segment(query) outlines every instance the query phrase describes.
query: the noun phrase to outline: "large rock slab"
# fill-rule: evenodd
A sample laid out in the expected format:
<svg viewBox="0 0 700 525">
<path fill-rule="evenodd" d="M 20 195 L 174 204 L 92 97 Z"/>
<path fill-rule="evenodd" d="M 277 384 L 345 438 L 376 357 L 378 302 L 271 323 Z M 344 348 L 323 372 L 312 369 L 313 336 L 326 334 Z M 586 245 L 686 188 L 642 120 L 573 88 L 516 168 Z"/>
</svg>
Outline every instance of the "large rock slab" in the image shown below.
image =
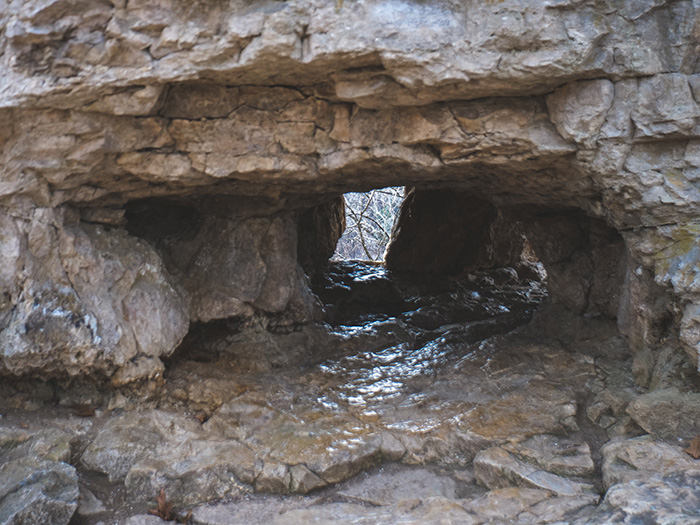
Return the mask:
<svg viewBox="0 0 700 525">
<path fill-rule="evenodd" d="M 514 486 L 527 487 L 546 490 L 561 496 L 593 495 L 595 490 L 592 485 L 571 480 L 546 471 L 517 459 L 500 447 L 493 447 L 478 453 L 474 459 L 474 476 L 482 484 L 492 489 L 509 487 Z"/>
<path fill-rule="evenodd" d="M 337 493 L 342 496 L 360 502 L 376 506 L 388 506 L 403 500 L 416 499 L 425 499 L 433 497 L 442 497 L 450 499 L 456 499 L 457 483 L 451 477 L 438 475 L 425 469 L 417 470 L 399 470 L 393 473 L 383 472 L 370 476 L 363 480 L 352 482 Z"/>
<path fill-rule="evenodd" d="M 368 507 L 363 505 L 350 503 L 328 503 L 311 507 L 306 509 L 296 509 L 285 512 L 275 517 L 271 523 L 278 525 L 289 525 L 301 523 L 336 523 L 345 525 L 366 524 L 384 524 L 389 525 L 404 520 L 409 522 L 424 523 L 449 522 L 470 525 L 478 523 L 458 502 L 444 498 L 431 498 L 424 500 L 413 499 L 404 501 L 389 507 Z"/>
<path fill-rule="evenodd" d="M 700 519 L 700 470 L 693 470 L 668 474 L 656 479 L 630 481 L 614 485 L 608 491 L 602 505 L 592 515 L 572 522 L 578 525 L 605 523 L 618 523 L 631 525 L 637 523 L 684 524 L 697 523 Z"/>
<path fill-rule="evenodd" d="M 168 497 L 185 505 L 202 502 L 241 492 L 246 484 L 251 485 L 260 469 L 253 452 L 244 445 L 235 440 L 224 440 L 219 436 L 212 436 L 202 432 L 199 423 L 193 419 L 158 411 L 132 412 L 110 420 L 101 430 L 82 455 L 82 462 L 85 467 L 107 475 L 113 481 L 123 482 L 132 501 L 145 501 L 154 500 L 161 489 L 165 490 Z"/>
<path fill-rule="evenodd" d="M 637 438 L 611 441 L 602 448 L 603 458 L 602 472 L 604 485 L 608 488 L 618 483 L 624 483 L 636 480 L 644 481 L 668 474 L 693 470 L 700 468 L 700 462 L 684 452 L 682 446 L 655 440 L 651 436 L 643 436 Z"/>
<path fill-rule="evenodd" d="M 563 496 L 553 497 L 550 491 L 541 489 L 509 487 L 491 490 L 482 496 L 471 501 L 465 502 L 464 506 L 476 519 L 480 523 L 551 523 L 564 522 L 579 513 L 584 513 L 597 503 L 597 497 L 590 495 L 583 495 L 567 497 Z"/>
<path fill-rule="evenodd" d="M 296 415 L 272 407 L 269 402 L 259 395 L 246 394 L 221 407 L 207 423 L 207 427 L 224 435 L 238 438 L 268 462 L 290 465 L 292 478 L 291 491 L 304 492 L 346 479 L 380 460 L 402 458 L 404 447 L 390 434 L 365 423 L 349 414 L 337 411 L 329 413 L 318 406 L 297 406 Z M 290 475 L 282 468 L 269 471 L 270 475 L 280 477 L 280 485 Z"/>
<path fill-rule="evenodd" d="M 257 3 L 254 10 L 238 4 L 207 4 L 194 11 L 173 1 L 137 5 L 115 4 L 11 3 L 5 15 L 11 20 L 5 66 L 10 73 L 3 83 L 4 105 L 38 104 L 40 94 L 56 105 L 83 102 L 93 110 L 126 114 L 146 114 L 157 106 L 162 82 L 194 80 L 206 76 L 221 81 L 237 79 L 240 84 L 294 85 L 304 81 L 311 85 L 329 81 L 329 95 L 372 107 L 414 104 L 450 97 L 467 98 L 508 95 L 518 91 L 547 92 L 574 77 L 589 78 L 595 74 L 642 76 L 693 66 L 690 11 L 647 3 L 629 3 L 616 10 L 600 11 L 592 1 L 568 10 L 570 3 L 544 4 L 527 0 L 515 1 L 506 8 L 497 4 L 457 4 L 442 2 L 428 6 L 391 1 L 337 5 L 305 0 L 271 7 Z M 208 114 L 218 116 L 230 106 L 229 97 L 214 95 Z M 664 23 L 678 28 L 672 48 L 657 44 L 670 38 L 658 27 Z M 85 60 L 76 58 L 87 43 L 97 39 L 105 45 L 90 52 Z M 68 95 L 60 90 L 73 82 L 85 86 Z M 349 19 L 362 21 L 350 28 L 345 22 Z M 419 58 L 429 54 L 432 59 L 428 64 Z M 112 83 L 123 90 L 107 89 Z M 275 64 L 274 71 L 262 66 Z"/>
<path fill-rule="evenodd" d="M 34 431 L 11 427 L 2 427 L 0 431 L 0 523 L 11 525 L 35 523 L 67 524 L 78 507 L 79 490 L 76 469 L 67 463 L 71 456 L 71 443 L 72 437 L 69 433 L 53 428 Z"/>
<path fill-rule="evenodd" d="M 696 435 L 700 434 L 700 393 L 684 393 L 675 388 L 653 391 L 652 392 L 638 397 L 631 402 L 627 408 L 629 415 L 647 432 L 661 439 L 690 439 Z"/>
</svg>

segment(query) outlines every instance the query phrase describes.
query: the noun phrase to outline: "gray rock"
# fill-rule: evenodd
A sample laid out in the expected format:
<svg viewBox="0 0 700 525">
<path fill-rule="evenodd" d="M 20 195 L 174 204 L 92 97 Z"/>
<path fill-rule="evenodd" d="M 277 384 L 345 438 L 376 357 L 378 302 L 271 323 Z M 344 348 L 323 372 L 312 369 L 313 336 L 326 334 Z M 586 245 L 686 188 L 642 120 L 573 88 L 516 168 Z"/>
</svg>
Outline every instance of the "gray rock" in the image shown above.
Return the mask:
<svg viewBox="0 0 700 525">
<path fill-rule="evenodd" d="M 289 469 L 290 477 L 290 482 L 289 489 L 293 492 L 304 494 L 327 485 L 327 482 L 313 472 L 305 465 L 300 464 L 298 465 L 294 465 Z"/>
<path fill-rule="evenodd" d="M 596 504 L 598 499 L 595 495 L 583 495 L 568 497 L 554 496 L 550 491 L 541 489 L 509 487 L 491 490 L 480 497 L 465 504 L 465 508 L 474 515 L 478 522 L 495 523 L 552 523 L 561 521 L 581 510 Z"/>
<path fill-rule="evenodd" d="M 317 505 L 304 509 L 296 509 L 281 513 L 270 522 L 276 525 L 289 525 L 301 523 L 325 523 L 363 525 L 377 524 L 388 525 L 401 522 L 414 523 L 458 523 L 466 525 L 478 523 L 459 503 L 445 498 L 430 498 L 426 500 L 415 499 L 405 500 L 389 507 L 370 507 L 357 504 L 345 503 L 328 503 Z"/>
<path fill-rule="evenodd" d="M 77 514 L 81 516 L 95 516 L 104 513 L 107 509 L 101 500 L 97 498 L 93 492 L 83 485 L 81 484 L 79 488 L 80 492 L 79 497 L 79 502 L 77 510 Z"/>
<path fill-rule="evenodd" d="M 573 481 L 541 469 L 537 466 L 528 464 L 519 460 L 501 447 L 492 447 L 477 454 L 474 460 L 474 474 L 477 481 L 481 484 L 492 489 L 516 486 L 544 489 L 561 496 L 575 496 L 594 493 L 593 485 Z"/>
<path fill-rule="evenodd" d="M 700 111 L 692 94 L 687 76 L 680 74 L 668 74 L 640 80 L 639 85 L 639 97 L 640 103 L 632 116 L 634 122 L 637 128 L 636 136 L 640 137 L 649 136 L 677 135 L 696 135 L 699 131 L 696 127 L 696 117 L 700 116 Z"/>
<path fill-rule="evenodd" d="M 522 522 L 527 523 L 570 523 L 578 516 L 583 515 L 587 515 L 594 511 L 599 502 L 599 498 L 593 495 L 583 495 L 568 497 L 563 496 L 548 498 L 532 506 L 518 515 L 518 519 Z"/>
<path fill-rule="evenodd" d="M 634 524 L 639 523 L 647 523 L 691 525 L 700 522 L 700 470 L 694 470 L 668 474 L 656 479 L 630 481 L 614 485 L 608 490 L 603 503 L 591 516 L 574 521 L 575 525 L 606 523 Z"/>
<path fill-rule="evenodd" d="M 56 428 L 47 428 L 35 431 L 3 426 L 0 430 L 0 458 L 6 461 L 26 457 L 31 457 L 51 461 L 68 463 L 71 458 L 71 444 L 74 438 L 72 434 Z"/>
<path fill-rule="evenodd" d="M 170 279 L 160 258 L 151 247 L 120 230 L 110 231 L 96 225 L 68 226 L 58 231 L 51 225 L 64 222 L 64 211 L 45 209 L 35 213 L 29 231 L 18 234 L 17 242 L 31 246 L 31 255 L 26 254 L 25 269 L 27 276 L 23 295 L 0 328 L 0 370 L 17 375 L 41 373 L 43 377 L 61 377 L 81 375 L 90 370 L 112 375 L 114 384 L 124 384 L 141 377 L 156 377 L 164 368 L 158 357 L 169 355 L 184 336 L 188 325 L 187 305 L 179 287 Z"/>
<path fill-rule="evenodd" d="M 161 489 L 165 490 L 169 499 L 182 506 L 188 506 L 214 499 L 219 499 L 249 491 L 257 472 L 255 465 L 256 459 L 254 453 L 248 448 L 236 441 L 214 442 L 194 435 L 187 438 L 187 442 L 171 442 L 160 446 L 153 455 L 143 458 L 132 466 L 124 481 L 129 497 L 132 501 L 154 500 Z"/>
<path fill-rule="evenodd" d="M 0 427 L 0 523 L 7 524 L 42 523 L 67 523 L 77 508 L 78 502 L 78 479 L 75 468 L 66 463 L 71 460 L 71 445 L 73 435 L 59 429 L 51 427 L 38 430 L 28 430 L 10 427 Z"/>
<path fill-rule="evenodd" d="M 548 435 L 538 435 L 521 442 L 504 444 L 502 448 L 529 463 L 537 465 L 549 472 L 562 476 L 591 476 L 594 472 L 594 464 L 592 459 L 589 445 L 584 442 L 578 442 L 570 439 Z"/>
<path fill-rule="evenodd" d="M 42 523 L 67 524 L 77 509 L 79 493 L 77 474 L 74 467 L 61 462 L 25 457 L 0 464 L 0 523 L 11 525 Z"/>
<path fill-rule="evenodd" d="M 312 297 L 302 291 L 307 287 L 306 280 L 296 264 L 296 224 L 291 216 L 244 219 L 217 217 L 204 215 L 198 224 L 189 224 L 192 231 L 188 235 L 174 236 L 168 228 L 159 228 L 157 224 L 144 224 L 141 235 L 159 246 L 159 250 L 169 269 L 180 278 L 190 297 L 190 316 L 192 320 L 205 322 L 239 316 L 250 316 L 256 310 L 272 313 L 282 313 L 292 304 L 297 303 L 295 322 L 308 322 L 314 318 L 316 305 Z"/>
<path fill-rule="evenodd" d="M 388 506 L 403 500 L 407 500 L 417 498 L 422 500 L 433 497 L 441 497 L 455 500 L 457 487 L 456 483 L 451 477 L 437 475 L 425 469 L 417 469 L 415 470 L 399 470 L 395 472 L 381 472 L 358 481 L 352 481 L 338 492 L 339 495 L 361 502 L 377 506 Z"/>
<path fill-rule="evenodd" d="M 194 419 L 161 411 L 153 410 L 125 414 L 109 421 L 83 453 L 82 462 L 86 467 L 108 475 L 111 481 L 124 481 L 129 497 L 134 501 L 154 500 L 162 488 L 169 498 L 181 505 L 189 505 L 240 493 L 247 486 L 252 485 L 259 470 L 255 454 L 247 447 L 234 439 L 224 439 L 219 435 L 206 434 Z"/>
<path fill-rule="evenodd" d="M 319 502 L 312 497 L 305 497 L 303 501 L 288 497 L 281 499 L 273 499 L 268 497 L 264 500 L 251 500 L 245 499 L 231 503 L 215 503 L 196 507 L 193 511 L 193 522 L 199 525 L 229 525 L 233 523 L 260 524 L 268 523 L 284 512 L 297 508 L 307 507 Z"/>
<path fill-rule="evenodd" d="M 550 117 L 560 134 L 566 139 L 578 142 L 588 142 L 596 136 L 604 122 L 613 103 L 615 89 L 613 83 L 607 80 L 593 80 L 591 81 L 582 81 L 568 84 L 547 97 L 547 105 L 550 113 Z"/>
<path fill-rule="evenodd" d="M 160 411 L 146 411 L 129 413 L 110 419 L 84 451 L 81 461 L 85 467 L 100 472 L 109 476 L 110 481 L 124 479 L 133 466 L 139 461 L 146 458 L 156 456 L 156 452 L 161 445 L 179 436 L 191 436 L 191 432 L 195 426 L 194 421 L 190 422 Z"/>
</svg>

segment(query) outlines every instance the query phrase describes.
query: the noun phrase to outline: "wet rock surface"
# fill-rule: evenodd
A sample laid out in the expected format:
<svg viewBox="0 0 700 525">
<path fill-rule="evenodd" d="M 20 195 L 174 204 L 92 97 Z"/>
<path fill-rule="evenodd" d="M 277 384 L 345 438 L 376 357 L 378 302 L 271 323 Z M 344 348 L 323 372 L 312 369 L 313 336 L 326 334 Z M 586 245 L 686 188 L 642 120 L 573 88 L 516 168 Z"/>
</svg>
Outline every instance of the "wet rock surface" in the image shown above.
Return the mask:
<svg viewBox="0 0 700 525">
<path fill-rule="evenodd" d="M 36 485 L 8 484 L 0 504 L 56 513 L 55 520 L 147 522 L 157 491 L 167 489 L 182 520 L 199 504 L 240 504 L 243 510 L 277 508 L 267 522 L 334 521 L 583 522 L 587 520 L 693 522 L 697 487 L 691 465 L 696 461 L 700 346 L 700 105 L 700 8 L 696 0 L 346 1 L 8 0 L 0 11 L 0 391 L 1 429 L 28 430 L 27 442 L 0 450 L 10 481 L 34 468 Z M 388 267 L 457 272 L 537 257 L 547 269 L 549 296 L 525 329 L 543 290 L 518 280 L 538 273 L 516 267 L 460 279 L 414 281 L 372 266 L 337 267 L 326 284 L 320 267 L 342 227 L 340 194 L 397 185 L 413 187 L 415 199 L 393 235 L 399 256 Z M 339 494 L 353 478 L 391 466 L 404 468 L 407 481 L 424 467 L 455 489 L 374 505 Z M 314 277 L 325 315 L 306 277 Z"/>
<path fill-rule="evenodd" d="M 0 421 L 4 442 L 12 443 L 1 468 L 28 470 L 41 484 L 42 472 L 60 472 L 40 494 L 50 510 L 80 523 L 151 523 L 160 518 L 148 514 L 161 488 L 174 507 L 173 517 L 198 524 L 261 523 L 588 523 L 619 517 L 630 522 L 646 512 L 661 520 L 694 519 L 693 510 L 679 510 L 667 500 L 678 489 L 677 505 L 691 505 L 699 496 L 696 477 L 699 463 L 683 450 L 691 436 L 675 436 L 686 441 L 663 442 L 652 436 L 609 441 L 608 431 L 628 422 L 627 405 L 647 399 L 634 386 L 624 347 L 604 358 L 589 354 L 588 349 L 516 332 L 498 335 L 527 320 L 546 293 L 542 283 L 517 280 L 517 272 L 497 271 L 448 278 L 405 276 L 369 264 L 343 263 L 330 268 L 319 292 L 338 298 L 327 306 L 331 332 L 314 340 L 327 344 L 323 353 L 300 351 L 296 364 L 275 365 L 274 350 L 271 365 L 251 371 L 240 348 L 227 354 L 226 345 L 190 355 L 182 351 L 167 363 L 164 388 L 150 406 L 77 414 L 85 408 L 39 409 L 29 418 L 47 429 L 22 430 L 27 413 L 10 410 Z M 355 293 L 368 302 L 366 314 L 358 316 Z M 664 497 L 663 506 L 643 505 L 643 500 Z M 254 349 L 262 360 L 266 346 L 258 344 Z M 382 313 L 387 296 L 395 309 Z"/>
</svg>

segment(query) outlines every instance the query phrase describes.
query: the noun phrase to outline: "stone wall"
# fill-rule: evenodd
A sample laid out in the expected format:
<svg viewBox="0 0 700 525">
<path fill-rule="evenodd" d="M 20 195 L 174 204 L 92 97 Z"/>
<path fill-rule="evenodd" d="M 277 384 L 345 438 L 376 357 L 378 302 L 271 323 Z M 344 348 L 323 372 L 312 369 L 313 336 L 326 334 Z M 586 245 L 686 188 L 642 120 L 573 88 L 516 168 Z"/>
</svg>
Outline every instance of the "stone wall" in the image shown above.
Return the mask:
<svg viewBox="0 0 700 525">
<path fill-rule="evenodd" d="M 620 324 L 637 347 L 659 344 L 659 330 L 675 336 L 696 365 L 700 348 L 700 290 L 697 277 L 700 158 L 700 18 L 696 3 L 689 0 L 644 2 L 543 1 L 415 3 L 395 0 L 335 3 L 324 0 L 234 2 L 11 0 L 0 12 L 0 68 L 0 167 L 0 244 L 0 373 L 7 375 L 106 375 L 119 384 L 160 373 L 160 357 L 173 352 L 190 322 L 261 313 L 285 317 L 290 324 L 314 319 L 315 306 L 297 262 L 296 214 L 333 195 L 391 185 L 474 192 L 499 209 L 539 209 L 539 216 L 580 209 L 545 236 L 540 250 L 575 293 L 568 300 L 579 313 L 613 315 L 617 304 L 627 305 Z M 198 224 L 179 238 L 165 231 L 135 232 L 132 211 L 148 198 L 195 207 Z M 621 272 L 625 286 L 618 296 L 608 285 Z M 167 222 L 168 216 L 155 212 L 153 222 Z M 547 220 L 532 227 L 545 233 Z M 613 263 L 626 258 L 626 271 Z"/>
</svg>

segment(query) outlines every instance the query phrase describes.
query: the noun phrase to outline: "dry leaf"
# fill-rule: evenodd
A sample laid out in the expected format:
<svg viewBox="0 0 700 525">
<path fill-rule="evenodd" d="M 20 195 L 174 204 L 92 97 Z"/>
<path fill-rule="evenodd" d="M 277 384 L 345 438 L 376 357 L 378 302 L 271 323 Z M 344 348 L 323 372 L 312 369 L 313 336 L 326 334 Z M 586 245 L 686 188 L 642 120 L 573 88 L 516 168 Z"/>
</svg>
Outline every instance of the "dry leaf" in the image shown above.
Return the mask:
<svg viewBox="0 0 700 525">
<path fill-rule="evenodd" d="M 197 420 L 200 424 L 202 424 L 208 420 L 209 418 L 208 414 L 204 411 L 199 411 L 193 415 L 193 418 Z"/>
<path fill-rule="evenodd" d="M 166 521 L 171 520 L 172 504 L 167 498 L 164 489 L 161 488 L 160 492 L 157 498 L 157 508 L 149 510 L 149 513 L 157 516 Z"/>
<path fill-rule="evenodd" d="M 689 447 L 682 450 L 691 456 L 695 459 L 700 459 L 700 434 L 691 440 Z"/>
</svg>

